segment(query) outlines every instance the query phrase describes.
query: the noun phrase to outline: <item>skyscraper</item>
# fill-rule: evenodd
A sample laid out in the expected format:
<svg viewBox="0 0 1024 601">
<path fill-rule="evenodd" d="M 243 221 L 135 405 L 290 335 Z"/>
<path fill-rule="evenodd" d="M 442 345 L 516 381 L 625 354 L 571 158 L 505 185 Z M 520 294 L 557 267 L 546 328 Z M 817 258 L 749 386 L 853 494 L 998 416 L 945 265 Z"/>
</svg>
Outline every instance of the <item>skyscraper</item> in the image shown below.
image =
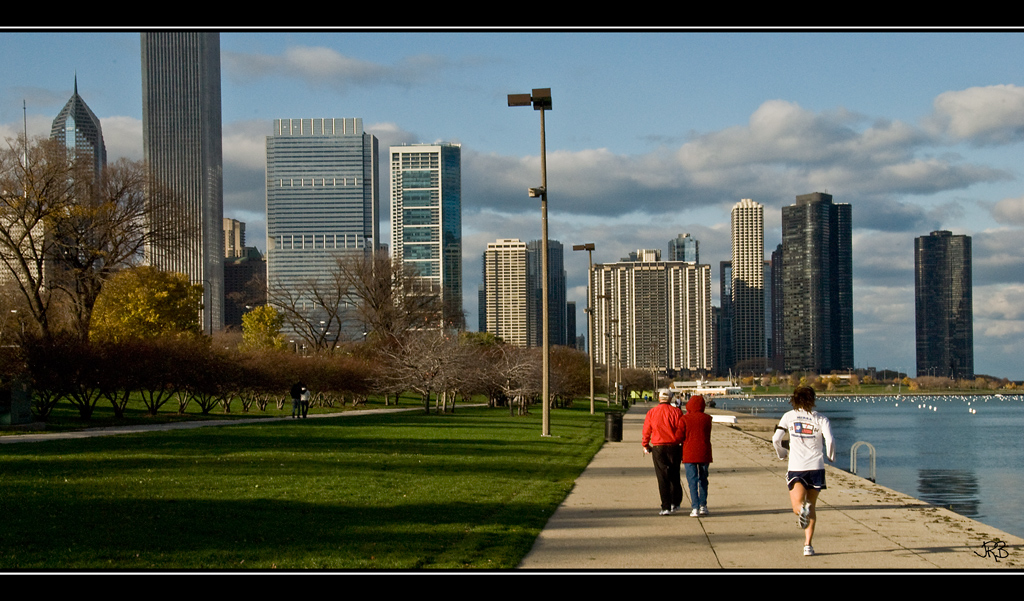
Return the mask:
<svg viewBox="0 0 1024 601">
<path fill-rule="evenodd" d="M 549 342 L 551 346 L 567 344 L 566 331 L 566 273 L 564 269 L 564 248 L 561 242 L 549 239 L 548 246 L 549 266 L 548 270 L 549 280 L 548 294 L 549 310 Z M 542 263 L 542 248 L 540 239 L 528 242 L 528 270 L 530 301 L 530 326 L 529 330 L 530 346 L 541 346 L 543 342 Z"/>
<path fill-rule="evenodd" d="M 481 312 L 486 321 L 485 330 L 514 346 L 527 346 L 529 341 L 529 282 L 527 274 L 527 245 L 518 239 L 501 239 L 489 244 L 483 255 L 483 273 L 485 296 L 485 310 Z"/>
<path fill-rule="evenodd" d="M 672 261 L 681 261 L 699 263 L 699 242 L 688 233 L 683 233 L 678 235 L 676 239 L 670 240 L 668 246 L 668 253 L 667 260 Z"/>
<path fill-rule="evenodd" d="M 393 258 L 413 270 L 440 297 L 443 309 L 443 326 L 463 329 L 461 253 L 462 243 L 461 212 L 461 146 L 457 144 L 415 144 L 391 147 L 391 238 Z"/>
<path fill-rule="evenodd" d="M 726 376 L 735 365 L 733 330 L 732 291 L 733 287 L 732 272 L 732 260 L 719 262 L 720 272 L 720 305 L 719 317 L 716 330 L 715 369 L 718 376 Z"/>
<path fill-rule="evenodd" d="M 974 379 L 973 345 L 972 254 L 970 236 L 954 235 L 949 231 L 934 231 L 930 235 L 915 238 L 915 283 L 917 375 Z"/>
<path fill-rule="evenodd" d="M 245 223 L 239 221 L 234 219 L 224 218 L 222 221 L 223 225 L 225 258 L 243 257 L 245 250 Z"/>
<path fill-rule="evenodd" d="M 591 302 L 595 310 L 594 331 L 595 359 L 601 363 L 648 369 L 683 369 L 705 371 L 711 369 L 713 361 L 710 266 L 687 262 L 657 260 L 658 252 L 641 250 L 635 254 L 640 260 L 594 265 Z"/>
<path fill-rule="evenodd" d="M 204 330 L 209 333 L 222 329 L 224 316 L 223 260 L 224 256 L 222 230 L 223 208 L 221 111 L 219 34 L 207 32 L 160 32 L 141 33 L 141 47 L 144 157 L 157 187 L 149 192 L 152 202 L 151 217 L 154 222 L 176 224 L 178 230 L 185 233 L 184 239 L 172 246 L 147 248 L 147 259 L 154 267 L 186 274 L 192 282 L 204 285 L 204 295 L 201 319 Z"/>
<path fill-rule="evenodd" d="M 733 348 L 736 366 L 741 369 L 763 370 L 765 366 L 766 348 L 764 282 L 764 229 L 763 206 L 749 199 L 743 199 L 732 208 L 732 262 L 731 267 L 732 289 L 732 314 Z"/>
<path fill-rule="evenodd" d="M 789 371 L 813 371 L 821 373 L 853 368 L 852 239 L 851 208 L 849 204 L 833 204 L 831 195 L 822 192 L 796 196 L 796 204 L 782 208 L 783 247 L 782 252 L 782 297 L 784 370 Z"/>
<path fill-rule="evenodd" d="M 74 91 L 71 97 L 52 123 L 50 139 L 57 140 L 81 158 L 91 157 L 95 175 L 97 179 L 106 166 L 107 156 L 100 121 L 78 93 L 76 75 L 74 83 Z"/>
<path fill-rule="evenodd" d="M 348 253 L 371 253 L 376 250 L 379 237 L 378 141 L 375 137 L 363 131 L 362 120 L 358 118 L 318 119 L 278 119 L 273 121 L 273 134 L 267 137 L 267 201 L 268 285 L 273 297 L 279 291 L 289 290 L 299 295 L 313 293 L 309 289 L 320 279 L 336 271 L 338 258 Z"/>
</svg>

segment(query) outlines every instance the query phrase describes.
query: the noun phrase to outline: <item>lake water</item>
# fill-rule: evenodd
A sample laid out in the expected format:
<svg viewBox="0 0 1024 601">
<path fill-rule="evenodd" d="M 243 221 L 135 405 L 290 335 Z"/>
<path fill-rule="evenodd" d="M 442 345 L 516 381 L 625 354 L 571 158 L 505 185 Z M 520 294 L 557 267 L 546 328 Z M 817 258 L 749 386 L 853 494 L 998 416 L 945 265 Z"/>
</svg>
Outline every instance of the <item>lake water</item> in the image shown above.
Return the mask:
<svg viewBox="0 0 1024 601">
<path fill-rule="evenodd" d="M 1024 395 L 974 396 L 906 396 L 818 398 L 816 409 L 830 419 L 837 446 L 835 466 L 849 471 L 851 446 L 858 441 L 869 442 L 876 450 L 876 483 L 936 505 L 943 506 L 963 515 L 1024 538 Z M 718 408 L 755 413 L 760 417 L 778 418 L 791 408 L 785 399 L 755 398 L 718 400 Z M 863 445 L 857 452 L 857 473 L 863 477 L 870 477 L 869 451 Z"/>
</svg>

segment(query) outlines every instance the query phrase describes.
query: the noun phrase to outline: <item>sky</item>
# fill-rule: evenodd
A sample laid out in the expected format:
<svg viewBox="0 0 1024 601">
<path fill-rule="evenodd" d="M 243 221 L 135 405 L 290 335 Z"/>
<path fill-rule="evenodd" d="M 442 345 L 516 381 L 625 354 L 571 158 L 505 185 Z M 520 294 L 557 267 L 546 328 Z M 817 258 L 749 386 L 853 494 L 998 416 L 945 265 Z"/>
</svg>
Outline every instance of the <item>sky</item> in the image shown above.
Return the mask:
<svg viewBox="0 0 1024 601">
<path fill-rule="evenodd" d="M 1024 380 L 1024 72 L 1018 66 L 1024 51 L 1024 31 L 689 31 L 678 30 L 224 31 L 221 36 L 224 185 L 224 215 L 246 222 L 247 243 L 265 250 L 265 139 L 275 118 L 358 117 L 379 140 L 382 158 L 394 144 L 448 142 L 462 144 L 464 307 L 470 329 L 475 329 L 483 250 L 497 238 L 540 239 L 540 201 L 528 197 L 526 189 L 540 185 L 540 129 L 537 111 L 507 106 L 507 95 L 550 87 L 554 106 L 545 114 L 549 199 L 549 237 L 565 244 L 569 300 L 576 300 L 578 333 L 585 333 L 587 253 L 570 251 L 572 244 L 595 242 L 594 263 L 613 262 L 639 248 L 667 249 L 668 241 L 685 231 L 700 241 L 700 262 L 712 264 L 713 303 L 718 305 L 718 262 L 730 259 L 730 208 L 746 197 L 765 205 L 765 257 L 781 242 L 781 209 L 801 194 L 823 191 L 852 206 L 855 365 L 915 372 L 913 239 L 943 229 L 973 237 L 975 371 L 979 373 Z M 134 31 L 6 31 L 0 32 L 0 137 L 48 135 L 52 120 L 70 97 L 76 76 L 80 94 L 101 120 L 109 158 L 142 159 L 140 35 Z M 381 236 L 389 243 L 387 160 L 381 164 Z"/>
</svg>

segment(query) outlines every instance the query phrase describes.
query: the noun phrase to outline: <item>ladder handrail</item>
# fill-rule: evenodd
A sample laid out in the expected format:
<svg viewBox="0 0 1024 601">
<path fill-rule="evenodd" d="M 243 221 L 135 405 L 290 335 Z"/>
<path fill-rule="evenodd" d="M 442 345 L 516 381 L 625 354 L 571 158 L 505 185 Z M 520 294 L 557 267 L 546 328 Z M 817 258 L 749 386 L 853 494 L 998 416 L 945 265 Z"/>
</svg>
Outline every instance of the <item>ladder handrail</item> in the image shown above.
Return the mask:
<svg viewBox="0 0 1024 601">
<path fill-rule="evenodd" d="M 857 451 L 862 446 L 867 446 L 869 451 L 870 467 L 870 477 L 868 478 L 871 482 L 875 482 L 876 468 L 876 451 L 873 445 L 864 441 L 858 441 L 852 445 L 850 452 L 851 460 L 851 466 L 850 470 L 852 474 L 857 474 Z"/>
</svg>

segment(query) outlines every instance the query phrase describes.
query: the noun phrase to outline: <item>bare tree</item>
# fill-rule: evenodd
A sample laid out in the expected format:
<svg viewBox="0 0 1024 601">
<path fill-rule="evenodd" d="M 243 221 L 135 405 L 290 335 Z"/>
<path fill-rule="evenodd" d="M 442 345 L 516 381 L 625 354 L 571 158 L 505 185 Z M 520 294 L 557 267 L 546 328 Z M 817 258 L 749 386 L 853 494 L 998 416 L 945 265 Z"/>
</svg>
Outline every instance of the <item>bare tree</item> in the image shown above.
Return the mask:
<svg viewBox="0 0 1024 601">
<path fill-rule="evenodd" d="M 7 148 L 0 152 L 0 259 L 5 278 L 17 283 L 31 316 L 44 336 L 51 336 L 56 329 L 53 310 L 59 300 L 66 302 L 70 310 L 71 326 L 82 340 L 87 340 L 93 308 L 105 282 L 120 269 L 140 262 L 144 249 L 169 245 L 189 233 L 167 223 L 156 223 L 146 218 L 154 203 L 146 196 L 159 186 L 148 180 L 147 170 L 141 162 L 121 159 L 96 176 L 90 156 L 77 156 L 54 140 L 33 140 L 8 140 Z M 166 193 L 158 197 L 171 201 Z"/>
<path fill-rule="evenodd" d="M 338 270 L 333 270 L 317 278 L 304 281 L 295 286 L 278 282 L 268 289 L 268 302 L 281 313 L 286 329 L 294 333 L 310 348 L 317 352 L 332 351 L 341 343 L 347 341 L 344 334 L 353 331 L 354 314 L 352 307 L 350 289 L 345 279 Z"/>
<path fill-rule="evenodd" d="M 346 256 L 338 259 L 338 270 L 349 291 L 351 302 L 355 307 L 365 329 L 367 340 L 376 344 L 387 346 L 400 342 L 406 333 L 414 330 L 435 328 L 440 323 L 441 307 L 439 296 L 427 286 L 425 280 L 416 276 L 411 267 L 405 266 L 389 257 L 385 251 L 378 251 L 372 254 Z"/>
</svg>

